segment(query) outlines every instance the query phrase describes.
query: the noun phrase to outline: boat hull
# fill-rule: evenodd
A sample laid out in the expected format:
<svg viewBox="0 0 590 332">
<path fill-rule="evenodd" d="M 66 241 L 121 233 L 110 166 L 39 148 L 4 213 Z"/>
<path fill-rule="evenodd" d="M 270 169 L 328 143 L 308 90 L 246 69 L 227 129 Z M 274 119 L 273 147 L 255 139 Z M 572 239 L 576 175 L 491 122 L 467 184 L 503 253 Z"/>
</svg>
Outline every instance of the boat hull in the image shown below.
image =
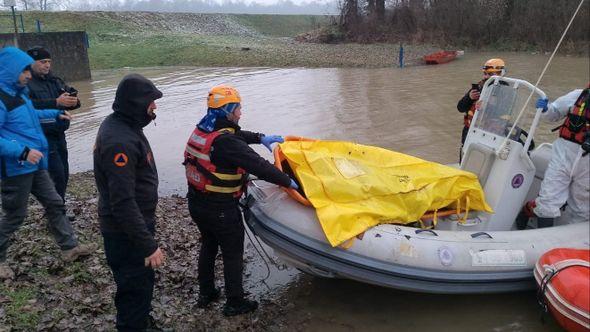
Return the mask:
<svg viewBox="0 0 590 332">
<path fill-rule="evenodd" d="M 463 293 L 495 293 L 534 289 L 533 267 L 540 255 L 558 243 L 568 242 L 573 246 L 588 248 L 588 229 L 588 225 L 563 225 L 560 234 L 551 236 L 556 229 L 507 232 L 428 231 L 397 225 L 380 225 L 367 231 L 361 239 L 356 239 L 348 249 L 330 246 L 324 235 L 312 209 L 296 203 L 277 187 L 260 182 L 260 185 L 250 186 L 245 214 L 248 227 L 285 261 L 303 271 L 323 277 L 346 278 L 381 286 L 418 292 L 454 294 Z M 540 238 L 548 238 L 551 240 L 534 243 L 522 243 L 527 232 Z M 510 240 L 510 233 L 519 233 Z"/>
<path fill-rule="evenodd" d="M 440 51 L 442 52 L 438 52 L 424 56 L 423 58 L 426 64 L 440 64 L 447 63 L 453 60 L 457 57 L 457 52 L 455 51 Z"/>
</svg>

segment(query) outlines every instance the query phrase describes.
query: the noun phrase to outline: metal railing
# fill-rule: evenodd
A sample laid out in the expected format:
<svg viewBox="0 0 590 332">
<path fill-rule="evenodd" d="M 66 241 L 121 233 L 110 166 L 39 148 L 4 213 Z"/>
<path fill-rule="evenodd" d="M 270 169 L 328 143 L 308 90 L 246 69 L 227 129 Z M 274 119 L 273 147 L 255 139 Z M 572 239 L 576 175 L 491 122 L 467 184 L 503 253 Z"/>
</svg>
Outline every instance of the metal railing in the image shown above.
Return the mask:
<svg viewBox="0 0 590 332">
<path fill-rule="evenodd" d="M 0 14 L 0 33 L 14 33 L 15 29 L 14 28 L 13 15 L 11 14 Z M 19 33 L 24 33 L 25 31 L 23 16 L 22 14 L 16 14 L 17 26 L 18 29 L 19 27 Z"/>
</svg>

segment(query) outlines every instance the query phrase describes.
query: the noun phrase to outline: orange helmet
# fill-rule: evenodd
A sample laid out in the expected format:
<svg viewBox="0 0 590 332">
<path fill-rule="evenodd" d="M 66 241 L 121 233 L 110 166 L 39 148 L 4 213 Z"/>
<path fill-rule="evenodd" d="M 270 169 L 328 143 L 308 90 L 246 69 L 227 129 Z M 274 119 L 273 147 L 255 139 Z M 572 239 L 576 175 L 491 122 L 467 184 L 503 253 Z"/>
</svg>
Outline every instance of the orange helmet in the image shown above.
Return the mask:
<svg viewBox="0 0 590 332">
<path fill-rule="evenodd" d="M 209 108 L 220 108 L 230 103 L 241 103 L 241 98 L 237 90 L 230 86 L 223 85 L 219 85 L 214 87 L 209 91 L 207 104 Z"/>
<path fill-rule="evenodd" d="M 502 59 L 498 58 L 495 58 L 487 60 L 482 68 L 483 72 L 489 74 L 503 76 L 505 73 L 505 63 Z"/>
</svg>

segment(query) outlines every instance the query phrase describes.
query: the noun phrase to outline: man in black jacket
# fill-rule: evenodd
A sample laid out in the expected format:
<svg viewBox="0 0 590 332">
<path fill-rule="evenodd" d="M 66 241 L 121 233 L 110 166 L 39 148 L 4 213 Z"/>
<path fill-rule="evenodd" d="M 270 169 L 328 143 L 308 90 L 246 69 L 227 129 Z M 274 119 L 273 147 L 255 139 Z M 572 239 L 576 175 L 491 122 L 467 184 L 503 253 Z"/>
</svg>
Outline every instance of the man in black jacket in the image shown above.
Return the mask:
<svg viewBox="0 0 590 332">
<path fill-rule="evenodd" d="M 202 243 L 198 263 L 199 297 L 197 305 L 203 308 L 219 297 L 220 292 L 214 283 L 214 270 L 218 247 L 221 247 L 224 269 L 225 288 L 227 300 L 223 310 L 223 315 L 230 316 L 251 312 L 257 308 L 258 302 L 244 298 L 242 282 L 244 230 L 238 201 L 243 192 L 243 188 L 248 172 L 263 180 L 286 187 L 298 188 L 297 184 L 286 174 L 280 171 L 250 148 L 248 144 L 264 144 L 270 151 L 272 143 L 283 142 L 283 138 L 279 136 L 267 136 L 242 130 L 238 124 L 241 114 L 240 96 L 234 88 L 227 86 L 215 86 L 209 93 L 207 114 L 199 123 L 189 139 L 185 152 L 185 164 L 188 183 L 188 198 L 190 214 L 200 230 Z"/>
<path fill-rule="evenodd" d="M 94 172 L 99 194 L 98 211 L 107 262 L 113 273 L 117 288 L 115 303 L 117 310 L 117 330 L 122 331 L 146 330 L 151 322 L 150 312 L 154 283 L 154 269 L 160 266 L 164 259 L 163 253 L 154 239 L 155 231 L 155 212 L 158 199 L 158 174 L 150 145 L 143 133 L 143 128 L 155 118 L 156 100 L 162 97 L 162 93 L 149 80 L 138 74 L 131 74 L 124 77 L 118 86 L 113 107 L 114 112 L 104 120 L 98 132 L 94 150 Z"/>
<path fill-rule="evenodd" d="M 505 63 L 502 59 L 494 58 L 486 61 L 482 67 L 483 77 L 478 83 L 472 84 L 471 88 L 467 92 L 459 101 L 457 105 L 458 112 L 464 113 L 464 127 L 462 131 L 459 163 L 462 159 L 462 149 L 468 134 L 472 119 L 475 113 L 478 99 L 479 100 L 484 83 L 491 77 L 495 75 L 504 76 L 506 70 L 505 67 Z"/>
<path fill-rule="evenodd" d="M 74 88 L 70 87 L 60 78 L 52 74 L 51 69 L 51 56 L 49 52 L 42 47 L 33 47 L 26 52 L 36 61 L 31 65 L 32 73 L 32 78 L 28 84 L 31 99 L 35 108 L 40 110 L 45 109 L 72 110 L 80 107 L 80 102 L 77 96 L 77 92 Z M 65 136 L 65 132 L 69 127 L 70 123 L 68 120 L 54 119 L 46 119 L 41 122 L 42 128 L 49 144 L 48 169 L 58 194 L 65 200 L 65 194 L 69 177 L 69 170 L 67 144 Z"/>
</svg>

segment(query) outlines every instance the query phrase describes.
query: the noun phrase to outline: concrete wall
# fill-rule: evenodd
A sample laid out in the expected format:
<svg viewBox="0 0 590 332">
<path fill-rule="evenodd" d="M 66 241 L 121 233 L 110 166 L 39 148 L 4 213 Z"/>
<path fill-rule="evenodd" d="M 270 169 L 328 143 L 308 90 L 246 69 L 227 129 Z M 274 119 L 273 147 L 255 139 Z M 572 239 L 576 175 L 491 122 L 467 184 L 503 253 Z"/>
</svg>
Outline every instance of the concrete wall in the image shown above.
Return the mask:
<svg viewBox="0 0 590 332">
<path fill-rule="evenodd" d="M 22 33 L 18 35 L 19 48 L 25 51 L 34 46 L 41 46 L 47 49 L 50 53 L 52 57 L 52 70 L 54 74 L 62 78 L 68 82 L 89 79 L 91 75 L 88 56 L 86 33 L 82 31 L 76 31 L 74 32 L 54 32 L 32 33 Z M 14 45 L 13 34 L 0 34 L 0 46 Z"/>
</svg>

